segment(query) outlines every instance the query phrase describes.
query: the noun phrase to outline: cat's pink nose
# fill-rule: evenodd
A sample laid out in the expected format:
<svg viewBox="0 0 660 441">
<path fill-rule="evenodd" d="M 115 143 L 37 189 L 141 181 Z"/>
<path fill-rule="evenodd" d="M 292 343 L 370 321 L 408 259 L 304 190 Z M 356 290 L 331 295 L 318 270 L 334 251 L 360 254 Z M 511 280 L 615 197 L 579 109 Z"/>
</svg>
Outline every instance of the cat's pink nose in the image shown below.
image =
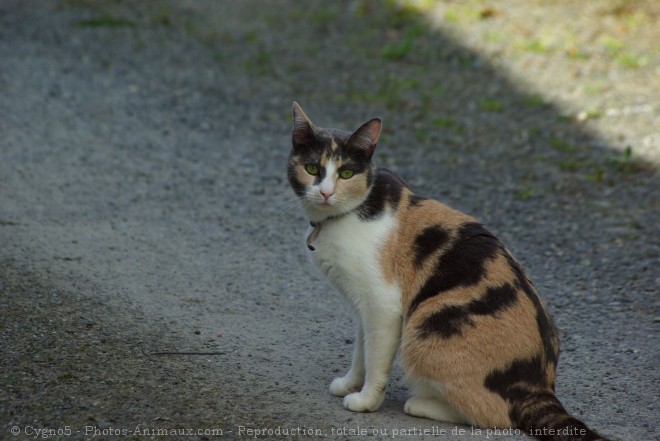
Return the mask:
<svg viewBox="0 0 660 441">
<path fill-rule="evenodd" d="M 324 201 L 327 202 L 328 200 L 334 193 L 333 191 L 325 190 L 327 191 L 321 190 L 320 191 L 321 195 L 324 197 Z"/>
</svg>

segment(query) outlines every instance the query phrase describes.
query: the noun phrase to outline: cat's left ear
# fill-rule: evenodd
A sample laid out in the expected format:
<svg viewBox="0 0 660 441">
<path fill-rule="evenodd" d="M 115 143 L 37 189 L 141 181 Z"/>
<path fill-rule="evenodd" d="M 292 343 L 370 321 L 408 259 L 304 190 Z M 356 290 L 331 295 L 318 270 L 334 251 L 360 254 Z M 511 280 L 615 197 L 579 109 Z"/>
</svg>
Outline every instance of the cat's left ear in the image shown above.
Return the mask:
<svg viewBox="0 0 660 441">
<path fill-rule="evenodd" d="M 375 118 L 366 122 L 351 135 L 347 143 L 349 147 L 359 150 L 365 155 L 366 159 L 370 159 L 374 152 L 382 129 L 382 120 L 379 118 Z"/>
</svg>

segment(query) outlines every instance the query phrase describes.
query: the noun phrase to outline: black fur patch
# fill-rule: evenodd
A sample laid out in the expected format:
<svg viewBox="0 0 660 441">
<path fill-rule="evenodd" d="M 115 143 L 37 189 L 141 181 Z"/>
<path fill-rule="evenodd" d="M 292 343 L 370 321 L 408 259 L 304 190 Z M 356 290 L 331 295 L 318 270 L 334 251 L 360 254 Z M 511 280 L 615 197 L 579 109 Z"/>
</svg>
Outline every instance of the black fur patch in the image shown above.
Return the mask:
<svg viewBox="0 0 660 441">
<path fill-rule="evenodd" d="M 387 204 L 394 208 L 398 205 L 403 190 L 406 186 L 405 182 L 397 175 L 386 169 L 378 169 L 370 192 L 366 200 L 357 208 L 358 216 L 363 220 L 370 221 L 379 219 L 382 215 Z"/>
<path fill-rule="evenodd" d="M 565 440 L 595 441 L 604 439 L 596 433 L 590 430 L 585 424 L 568 414 L 554 394 L 548 384 L 541 355 L 533 358 L 524 360 L 517 360 L 504 370 L 495 370 L 487 376 L 484 383 L 485 387 L 501 396 L 511 404 L 509 415 L 515 425 L 542 440 L 554 441 Z M 569 432 L 584 434 L 580 436 L 554 436 L 547 433 L 549 429 L 556 431 L 562 431 L 567 428 Z"/>
<path fill-rule="evenodd" d="M 487 289 L 486 295 L 479 299 L 473 300 L 469 303 L 468 309 L 471 314 L 480 315 L 495 315 L 513 305 L 517 300 L 517 292 L 515 287 L 509 284 L 506 284 L 499 287 L 492 287 Z"/>
<path fill-rule="evenodd" d="M 533 285 L 520 265 L 513 257 L 510 253 L 506 252 L 506 257 L 517 276 L 517 284 L 534 304 L 536 311 L 536 320 L 539 333 L 543 344 L 546 360 L 546 362 L 552 363 L 556 366 L 559 354 L 559 347 L 556 326 L 545 310 Z"/>
<path fill-rule="evenodd" d="M 478 223 L 466 223 L 459 230 L 457 237 L 448 251 L 439 257 L 434 273 L 427 281 L 413 300 L 408 311 L 409 316 L 423 301 L 459 286 L 468 286 L 476 284 L 484 277 L 486 262 L 496 256 L 497 252 L 503 248 L 499 240 Z"/>
<path fill-rule="evenodd" d="M 439 226 L 435 225 L 426 228 L 416 237 L 414 247 L 414 254 L 415 264 L 417 267 L 421 267 L 426 259 L 434 252 L 444 246 L 449 239 L 449 232 Z"/>
<path fill-rule="evenodd" d="M 449 338 L 455 335 L 461 334 L 464 325 L 473 325 L 472 316 L 479 315 L 483 316 L 490 315 L 496 315 L 500 312 L 505 310 L 515 304 L 517 300 L 517 295 L 516 288 L 509 284 L 506 284 L 500 287 L 488 288 L 484 296 L 481 298 L 473 300 L 466 304 L 446 307 L 428 317 L 420 327 L 421 336 L 426 338 L 432 335 L 437 335 L 443 338 Z"/>
<path fill-rule="evenodd" d="M 539 389 L 543 389 L 547 387 L 547 377 L 545 373 L 545 367 L 540 355 L 529 359 L 519 359 L 514 361 L 507 369 L 501 370 L 497 369 L 488 374 L 484 382 L 484 386 L 488 389 L 496 393 L 505 399 L 521 402 L 527 400 L 532 392 L 531 388 Z"/>
<path fill-rule="evenodd" d="M 313 185 L 320 185 L 323 180 L 326 176 L 327 172 L 326 173 L 326 168 L 320 165 L 318 166 L 319 172 L 314 178 Z"/>
<path fill-rule="evenodd" d="M 306 186 L 298 178 L 295 170 L 296 166 L 293 162 L 289 162 L 287 171 L 287 175 L 289 183 L 293 190 L 295 194 L 299 197 L 303 197 L 306 192 Z"/>
<path fill-rule="evenodd" d="M 313 136 L 305 138 L 305 143 L 296 143 L 294 138 L 292 146 L 292 156 L 298 157 L 298 162 L 303 164 L 310 163 L 318 163 L 324 155 L 329 158 L 338 157 L 344 152 L 345 143 L 349 134 L 339 130 L 318 128 L 313 132 Z M 337 145 L 337 149 L 333 152 L 332 148 L 333 142 Z"/>
<path fill-rule="evenodd" d="M 338 171 L 342 170 L 347 169 L 353 170 L 356 174 L 368 172 L 370 171 L 370 165 L 368 162 L 364 162 L 358 161 L 352 158 L 342 158 L 342 165 Z"/>
<path fill-rule="evenodd" d="M 428 199 L 429 198 L 426 198 L 419 196 L 413 194 L 413 195 L 410 196 L 409 201 L 409 206 L 420 206 L 422 202 Z"/>
<path fill-rule="evenodd" d="M 338 130 L 328 129 L 318 130 L 317 141 L 320 152 L 330 158 L 336 158 L 342 155 L 346 139 L 345 139 L 349 133 Z M 332 148 L 333 142 L 337 145 L 337 149 L 333 152 Z"/>
<path fill-rule="evenodd" d="M 370 188 L 373 184 L 375 180 L 377 169 L 375 166 L 370 166 L 367 171 L 367 188 Z"/>
<path fill-rule="evenodd" d="M 472 319 L 464 306 L 448 306 L 428 317 L 419 328 L 422 337 L 427 338 L 434 334 L 446 339 L 461 333 L 463 325 L 473 325 Z"/>
</svg>

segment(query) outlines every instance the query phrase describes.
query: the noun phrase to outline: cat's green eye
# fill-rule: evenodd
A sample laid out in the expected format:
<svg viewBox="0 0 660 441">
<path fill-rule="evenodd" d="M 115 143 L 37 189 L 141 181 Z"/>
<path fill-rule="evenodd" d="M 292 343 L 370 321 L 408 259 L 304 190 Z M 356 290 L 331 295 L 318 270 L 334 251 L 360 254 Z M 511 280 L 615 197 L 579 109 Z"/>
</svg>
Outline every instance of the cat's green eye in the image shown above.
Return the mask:
<svg viewBox="0 0 660 441">
<path fill-rule="evenodd" d="M 350 169 L 344 169 L 339 172 L 339 176 L 343 179 L 349 179 L 354 176 L 354 171 Z"/>
<path fill-rule="evenodd" d="M 319 168 L 317 165 L 313 164 L 308 164 L 306 165 L 305 166 L 305 170 L 311 175 L 315 176 L 319 174 Z"/>
</svg>

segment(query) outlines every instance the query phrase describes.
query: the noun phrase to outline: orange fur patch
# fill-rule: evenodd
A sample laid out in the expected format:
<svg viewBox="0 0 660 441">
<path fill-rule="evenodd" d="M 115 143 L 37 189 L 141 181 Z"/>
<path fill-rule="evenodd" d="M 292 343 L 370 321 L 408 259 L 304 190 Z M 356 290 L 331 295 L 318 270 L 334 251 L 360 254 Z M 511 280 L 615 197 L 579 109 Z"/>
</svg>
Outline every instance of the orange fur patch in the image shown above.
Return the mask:
<svg viewBox="0 0 660 441">
<path fill-rule="evenodd" d="M 447 400 L 476 424 L 485 427 L 511 427 L 509 403 L 500 396 L 484 386 L 485 380 L 494 369 L 505 370 L 513 360 L 532 358 L 543 352 L 543 341 L 536 323 L 536 306 L 517 283 L 518 276 L 502 250 L 484 264 L 484 276 L 478 283 L 467 286 L 458 286 L 421 302 L 411 315 L 404 318 L 401 352 L 406 374 L 412 380 L 416 379 L 436 384 Z M 460 228 L 469 223 L 475 222 L 473 218 L 433 200 L 419 200 L 411 204 L 412 193 L 404 188 L 398 210 L 398 227 L 384 245 L 381 256 L 381 266 L 387 281 L 401 286 L 404 315 L 408 311 L 413 299 L 437 269 L 438 257 L 451 248 Z M 446 338 L 433 335 L 423 337 L 420 329 L 429 317 L 447 307 L 463 307 L 472 301 L 482 300 L 488 289 L 501 287 L 507 284 L 515 288 L 515 299 L 512 304 L 494 314 L 470 314 L 459 334 Z M 448 236 L 447 243 L 432 251 L 423 262 L 416 263 L 415 241 L 429 227 L 440 227 Z M 547 374 L 554 384 L 554 369 L 548 369 Z"/>
</svg>

